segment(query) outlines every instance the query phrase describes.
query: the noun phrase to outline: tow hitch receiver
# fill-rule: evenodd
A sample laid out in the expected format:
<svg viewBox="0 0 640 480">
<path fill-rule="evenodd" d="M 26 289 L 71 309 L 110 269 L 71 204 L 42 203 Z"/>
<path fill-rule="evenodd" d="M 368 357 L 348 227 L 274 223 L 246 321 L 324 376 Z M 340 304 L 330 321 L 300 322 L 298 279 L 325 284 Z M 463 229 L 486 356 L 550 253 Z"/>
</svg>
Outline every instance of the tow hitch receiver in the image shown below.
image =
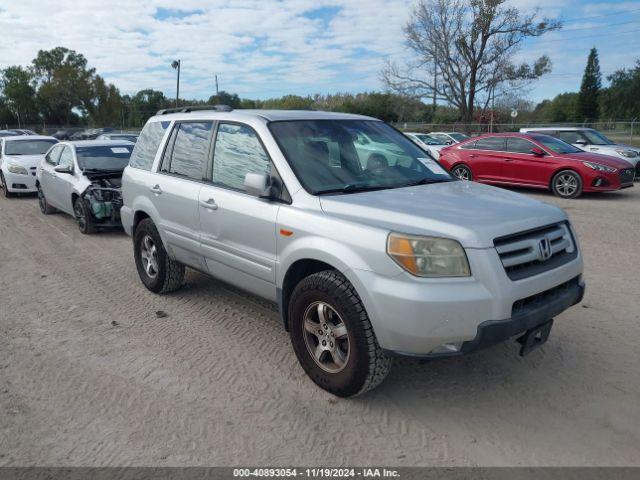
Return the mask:
<svg viewBox="0 0 640 480">
<path fill-rule="evenodd" d="M 550 334 L 551 328 L 553 324 L 553 319 L 552 319 L 534 328 L 528 330 L 520 337 L 516 340 L 521 344 L 519 355 L 523 356 L 538 348 L 546 342 Z"/>
</svg>

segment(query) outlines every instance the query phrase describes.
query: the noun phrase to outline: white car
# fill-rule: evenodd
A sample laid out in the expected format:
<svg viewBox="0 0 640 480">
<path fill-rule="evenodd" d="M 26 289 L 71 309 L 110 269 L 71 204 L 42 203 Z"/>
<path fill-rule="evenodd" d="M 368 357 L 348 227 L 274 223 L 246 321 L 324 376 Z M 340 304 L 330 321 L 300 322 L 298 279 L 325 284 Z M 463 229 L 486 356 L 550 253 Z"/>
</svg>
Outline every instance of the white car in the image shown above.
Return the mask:
<svg viewBox="0 0 640 480">
<path fill-rule="evenodd" d="M 46 215 L 58 210 L 75 217 L 81 232 L 85 234 L 93 233 L 98 227 L 120 227 L 120 209 L 122 205 L 122 198 L 120 189 L 123 170 L 127 166 L 134 146 L 132 142 L 120 141 L 79 141 L 77 142 L 61 142 L 50 149 L 37 168 L 36 181 L 40 210 Z"/>
<path fill-rule="evenodd" d="M 19 136 L 8 136 L 0 138 L 0 183 L 5 197 L 9 198 L 19 193 L 36 193 L 36 168 L 44 155 L 58 140 L 50 136 L 21 135 Z"/>
<path fill-rule="evenodd" d="M 541 133 L 552 136 L 583 150 L 595 153 L 612 156 L 625 160 L 632 164 L 636 172 L 636 179 L 640 179 L 640 149 L 628 145 L 616 143 L 597 130 L 589 128 L 577 127 L 546 127 L 544 128 L 521 128 L 520 133 Z"/>
<path fill-rule="evenodd" d="M 421 148 L 427 152 L 435 159 L 439 159 L 440 155 L 440 150 L 450 145 L 450 143 L 447 143 L 442 140 L 437 139 L 428 134 L 416 132 L 405 132 L 405 135 L 417 144 Z"/>
<path fill-rule="evenodd" d="M 462 133 L 456 132 L 430 132 L 428 135 L 448 145 L 459 143 L 466 140 L 470 138 L 468 135 Z"/>
</svg>

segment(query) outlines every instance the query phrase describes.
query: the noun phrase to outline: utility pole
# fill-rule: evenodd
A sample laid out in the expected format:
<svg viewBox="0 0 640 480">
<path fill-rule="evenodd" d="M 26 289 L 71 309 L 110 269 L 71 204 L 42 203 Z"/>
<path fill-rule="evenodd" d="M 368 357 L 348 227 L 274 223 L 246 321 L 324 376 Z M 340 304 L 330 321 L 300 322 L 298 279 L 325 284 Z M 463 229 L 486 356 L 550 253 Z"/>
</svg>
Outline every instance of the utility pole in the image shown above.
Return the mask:
<svg viewBox="0 0 640 480">
<path fill-rule="evenodd" d="M 433 76 L 433 90 L 432 107 L 433 113 L 432 124 L 435 119 L 437 104 L 436 92 L 437 88 L 437 57 L 434 57 L 433 61 L 434 65 Z"/>
<path fill-rule="evenodd" d="M 493 133 L 494 118 L 495 98 L 495 85 L 492 85 L 490 92 L 491 98 L 491 107 L 490 124 L 490 128 L 489 133 Z"/>
<path fill-rule="evenodd" d="M 176 98 L 176 108 L 178 108 L 179 104 L 179 97 L 180 79 L 180 75 L 181 61 L 179 58 L 178 60 L 174 60 L 171 64 L 173 68 L 177 70 L 177 77 Z"/>
<path fill-rule="evenodd" d="M 219 94 L 219 90 L 218 77 L 216 73 L 215 78 L 216 95 L 217 97 Z"/>
</svg>

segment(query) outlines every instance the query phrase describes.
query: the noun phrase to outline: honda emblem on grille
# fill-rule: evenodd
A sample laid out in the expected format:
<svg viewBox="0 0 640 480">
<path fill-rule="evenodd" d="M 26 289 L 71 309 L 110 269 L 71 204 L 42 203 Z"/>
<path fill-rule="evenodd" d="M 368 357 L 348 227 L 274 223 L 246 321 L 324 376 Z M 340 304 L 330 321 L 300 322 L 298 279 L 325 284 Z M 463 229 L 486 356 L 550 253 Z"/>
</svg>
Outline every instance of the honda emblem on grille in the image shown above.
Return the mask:
<svg viewBox="0 0 640 480">
<path fill-rule="evenodd" d="M 538 257 L 540 261 L 546 261 L 552 256 L 551 243 L 548 237 L 543 237 L 545 238 L 540 239 L 538 246 Z"/>
</svg>

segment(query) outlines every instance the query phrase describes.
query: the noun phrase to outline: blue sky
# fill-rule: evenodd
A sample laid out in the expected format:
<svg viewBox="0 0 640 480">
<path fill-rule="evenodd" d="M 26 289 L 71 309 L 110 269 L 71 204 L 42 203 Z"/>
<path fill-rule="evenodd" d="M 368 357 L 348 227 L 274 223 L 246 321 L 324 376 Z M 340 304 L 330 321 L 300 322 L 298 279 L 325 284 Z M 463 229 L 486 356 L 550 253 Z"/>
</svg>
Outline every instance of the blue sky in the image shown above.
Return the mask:
<svg viewBox="0 0 640 480">
<path fill-rule="evenodd" d="M 127 94 L 146 87 L 162 90 L 169 96 L 175 95 L 175 72 L 170 66 L 172 59 L 182 59 L 181 97 L 207 98 L 214 92 L 214 74 L 218 75 L 222 89 L 250 98 L 268 98 L 290 93 L 304 95 L 318 93 L 353 92 L 382 89 L 379 72 L 387 57 L 401 63 L 409 54 L 403 44 L 402 28 L 408 18 L 412 1 L 404 0 L 185 0 L 178 2 L 171 0 L 59 0 L 52 2 L 41 0 L 0 0 L 0 29 L 3 33 L 3 47 L 0 53 L 0 68 L 13 64 L 28 64 L 38 51 L 61 45 L 82 52 L 99 73 Z M 535 102 L 566 91 L 577 91 L 589 49 L 594 46 L 598 47 L 604 77 L 619 68 L 632 66 L 640 55 L 640 0 L 592 1 L 564 0 L 508 0 L 527 12 L 538 6 L 544 15 L 565 20 L 564 29 L 527 43 L 517 56 L 522 60 L 531 60 L 544 53 L 551 57 L 554 67 L 552 74 L 535 83 L 525 95 Z M 46 26 L 63 25 L 63 29 Z"/>
</svg>

